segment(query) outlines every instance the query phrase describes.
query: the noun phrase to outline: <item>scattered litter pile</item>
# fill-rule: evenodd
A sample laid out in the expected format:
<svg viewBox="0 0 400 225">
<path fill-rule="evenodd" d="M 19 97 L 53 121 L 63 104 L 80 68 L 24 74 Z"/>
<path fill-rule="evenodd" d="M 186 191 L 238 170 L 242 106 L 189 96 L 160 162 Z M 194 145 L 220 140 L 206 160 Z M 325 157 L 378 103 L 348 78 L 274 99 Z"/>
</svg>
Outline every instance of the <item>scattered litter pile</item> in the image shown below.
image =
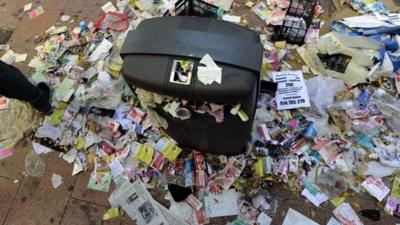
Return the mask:
<svg viewBox="0 0 400 225">
<path fill-rule="evenodd" d="M 66 26 L 51 27 L 36 40 L 42 44 L 36 48 L 37 54 L 28 65 L 33 68 L 32 81 L 36 83 L 44 81 L 51 85 L 54 113 L 46 117 L 33 136 L 33 148 L 38 155 L 55 150 L 63 153 L 59 156 L 74 165 L 72 176 L 84 171 L 92 171 L 87 188 L 108 192 L 112 181 L 118 186 L 109 199 L 112 207 L 102 219 L 111 219 L 121 214 L 120 207 L 138 224 L 208 224 L 211 218 L 225 216 L 238 216 L 229 225 L 253 224 L 268 225 L 274 219 L 279 202 L 267 192 L 271 184 L 280 182 L 302 195 L 317 207 L 329 200 L 336 206 L 329 224 L 363 224 L 355 211 L 372 220 L 379 220 L 382 209 L 354 210 L 345 199 L 350 191 L 370 195 L 380 202 L 386 202 L 385 212 L 400 217 L 400 177 L 395 177 L 400 167 L 400 102 L 396 95 L 400 89 L 400 78 L 398 74 L 399 36 L 392 33 L 400 24 L 399 14 L 388 14 L 383 4 L 365 5 L 364 1 L 351 1 L 351 6 L 363 13 L 372 12 L 376 15 L 365 15 L 332 22 L 332 32 L 319 37 L 321 7 L 316 3 L 312 5 L 312 16 L 290 11 L 292 7 L 301 8 L 302 1 L 248 1 L 245 5 L 270 26 L 279 26 L 258 31 L 265 50 L 262 74 L 264 79 L 279 83 L 276 95 L 260 94 L 251 139 L 247 152 L 237 156 L 209 155 L 193 150 L 183 149 L 164 132 L 168 122 L 152 110 L 155 104 L 168 103 L 163 109 L 177 119 L 186 120 L 194 113 L 207 113 L 221 123 L 225 113 L 235 113 L 246 122 L 246 113 L 240 111 L 240 107 L 212 104 L 194 105 L 186 100 L 163 96 L 140 89 L 132 90 L 120 76 L 122 62 L 119 53 L 128 31 L 134 28 L 144 19 L 162 15 L 167 11 L 174 12 L 173 2 L 140 0 L 131 2 L 119 1 L 116 7 L 109 2 L 101 8 L 105 12 L 96 23 L 81 20 L 78 27 L 70 29 Z M 284 40 L 271 41 L 273 32 L 283 32 L 280 26 L 292 21 L 291 29 L 306 28 L 302 36 L 303 46 L 292 45 Z M 291 208 L 282 224 L 318 224 Z M 233 1 L 207 1 L 228 11 L 221 17 L 227 21 L 246 24 L 243 18 L 228 14 Z M 171 203 L 168 209 L 153 198 L 146 188 L 169 190 L 166 197 Z M 217 78 L 203 77 L 203 82 L 222 84 L 221 74 Z M 298 59 L 297 54 L 302 58 L 301 70 L 295 70 L 291 63 Z M 55 188 L 62 184 L 62 178 L 55 173 L 52 180 Z M 186 83 L 187 76 L 178 76 L 176 81 Z M 215 64 L 210 63 L 215 73 L 221 72 Z"/>
</svg>

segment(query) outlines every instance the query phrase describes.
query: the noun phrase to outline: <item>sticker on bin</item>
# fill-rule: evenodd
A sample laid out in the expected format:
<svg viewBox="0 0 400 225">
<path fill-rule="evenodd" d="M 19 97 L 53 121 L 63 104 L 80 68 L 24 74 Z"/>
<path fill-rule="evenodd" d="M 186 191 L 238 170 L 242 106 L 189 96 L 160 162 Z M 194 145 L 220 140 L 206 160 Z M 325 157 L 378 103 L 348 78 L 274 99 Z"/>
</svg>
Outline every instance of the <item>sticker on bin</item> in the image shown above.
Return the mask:
<svg viewBox="0 0 400 225">
<path fill-rule="evenodd" d="M 170 82 L 173 83 L 185 85 L 190 85 L 191 80 L 192 78 L 194 63 L 194 61 L 188 60 L 174 60 L 171 72 L 170 78 Z"/>
</svg>

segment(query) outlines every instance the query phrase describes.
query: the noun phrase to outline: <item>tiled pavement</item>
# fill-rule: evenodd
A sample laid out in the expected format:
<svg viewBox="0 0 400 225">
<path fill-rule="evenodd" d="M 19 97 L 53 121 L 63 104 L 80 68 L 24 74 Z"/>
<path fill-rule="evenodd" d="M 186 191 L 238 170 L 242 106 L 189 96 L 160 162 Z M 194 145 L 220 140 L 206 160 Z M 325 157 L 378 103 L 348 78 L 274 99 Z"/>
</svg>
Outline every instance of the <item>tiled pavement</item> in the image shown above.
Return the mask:
<svg viewBox="0 0 400 225">
<path fill-rule="evenodd" d="M 68 225 L 125 225 L 136 224 L 126 217 L 122 217 L 108 221 L 102 222 L 103 214 L 109 209 L 108 199 L 109 193 L 87 189 L 89 173 L 82 173 L 73 177 L 71 176 L 72 166 L 59 158 L 57 153 L 53 153 L 43 156 L 46 163 L 46 172 L 44 177 L 24 177 L 25 163 L 25 157 L 32 147 L 29 141 L 23 140 L 16 147 L 14 154 L 6 160 L 0 161 L 0 225 L 53 225 L 57 224 Z M 24 74 L 29 74 L 30 69 L 27 65 L 32 57 L 36 54 L 35 49 L 34 38 L 58 22 L 61 15 L 65 14 L 75 18 L 76 22 L 68 25 L 74 26 L 81 20 L 96 20 L 101 13 L 100 6 L 107 2 L 106 0 L 38 0 L 34 1 L 26 0 L 0 0 L 0 29 L 11 29 L 13 33 L 9 41 L 11 49 L 19 53 L 28 53 L 28 57 L 25 63 L 20 63 L 16 65 Z M 23 12 L 24 5 L 33 2 L 33 7 L 43 6 L 45 13 L 34 19 L 30 19 L 27 12 Z M 52 188 L 51 179 L 53 173 L 63 176 L 63 184 L 57 189 Z"/>
<path fill-rule="evenodd" d="M 53 225 L 57 224 L 66 225 L 125 225 L 136 224 L 126 216 L 102 222 L 102 217 L 109 207 L 108 200 L 109 193 L 87 189 L 89 172 L 79 174 L 73 177 L 71 176 L 72 166 L 67 164 L 64 160 L 58 158 L 58 153 L 52 153 L 43 156 L 46 163 L 46 172 L 44 177 L 24 177 L 24 163 L 26 155 L 31 148 L 31 142 L 24 140 L 17 145 L 13 156 L 0 162 L 0 225 Z M 33 9 L 40 5 L 46 10 L 43 15 L 31 20 L 27 13 L 23 12 L 23 6 L 32 1 L 28 0 L 0 0 L 0 28 L 15 30 L 9 42 L 13 50 L 19 53 L 28 53 L 28 60 L 24 63 L 19 63 L 15 65 L 27 74 L 31 71 L 27 64 L 34 55 L 36 44 L 32 43 L 36 36 L 58 22 L 61 15 L 66 14 L 75 18 L 75 23 L 69 25 L 74 26 L 81 20 L 96 20 L 100 13 L 100 6 L 108 0 L 39 0 L 33 1 Z M 270 191 L 279 201 L 279 207 L 273 225 L 281 224 L 286 211 L 290 206 L 310 217 L 314 211 L 317 216 L 313 219 L 324 225 L 332 215 L 333 207 L 329 204 L 322 208 L 317 208 L 308 203 L 298 194 L 293 194 L 279 185 L 275 185 Z M 261 22 L 247 9 L 241 7 L 234 10 L 236 15 L 244 15 L 248 22 L 254 26 L 262 26 Z M 374 208 L 375 200 L 354 197 L 350 202 L 356 202 L 364 208 Z M 63 184 L 57 189 L 52 188 L 51 179 L 53 172 L 63 176 Z M 365 224 L 394 225 L 396 220 L 392 217 L 384 217 L 384 219 L 376 223 L 364 220 Z M 211 225 L 226 225 L 226 217 L 211 220 Z M 238 4 L 243 4 L 247 0 L 236 0 Z M 329 2 L 325 1 L 325 8 L 329 7 Z"/>
</svg>

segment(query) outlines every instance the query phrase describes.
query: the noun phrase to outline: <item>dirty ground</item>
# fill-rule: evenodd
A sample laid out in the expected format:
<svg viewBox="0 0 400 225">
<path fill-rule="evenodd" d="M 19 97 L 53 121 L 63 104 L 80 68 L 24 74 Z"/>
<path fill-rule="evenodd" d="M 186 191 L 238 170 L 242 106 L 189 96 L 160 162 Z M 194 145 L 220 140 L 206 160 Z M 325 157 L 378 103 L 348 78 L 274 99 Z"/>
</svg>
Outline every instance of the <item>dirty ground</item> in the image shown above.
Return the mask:
<svg viewBox="0 0 400 225">
<path fill-rule="evenodd" d="M 92 225 L 109 224 L 122 225 L 135 224 L 129 216 L 125 214 L 109 220 L 103 220 L 103 216 L 111 207 L 108 199 L 111 192 L 115 190 L 115 185 L 113 181 L 108 192 L 98 191 L 88 188 L 88 182 L 92 173 L 88 171 L 83 171 L 72 177 L 73 164 L 68 164 L 56 151 L 40 155 L 40 159 L 36 159 L 32 156 L 34 163 L 27 162 L 28 155 L 32 153 L 32 142 L 38 142 L 30 133 L 38 128 L 43 119 L 25 103 L 11 101 L 8 107 L 10 111 L 0 111 L 0 141 L 8 140 L 7 144 L 12 146 L 16 143 L 11 156 L 0 161 L 0 225 L 35 225 L 59 224 L 66 225 Z M 32 74 L 35 70 L 27 65 L 36 54 L 36 46 L 44 41 L 40 36 L 53 25 L 60 23 L 60 18 L 64 15 L 69 15 L 67 27 L 71 29 L 79 25 L 80 20 L 91 21 L 97 21 L 103 12 L 100 7 L 109 1 L 103 0 L 92 0 L 83 2 L 79 0 L 38 0 L 32 2 L 28 0 L 0 0 L 0 45 L 8 43 L 11 49 L 18 53 L 28 53 L 27 58 L 22 62 L 14 63 L 24 74 Z M 320 207 L 316 207 L 297 191 L 293 192 L 290 186 L 281 182 L 268 182 L 268 192 L 279 203 L 271 224 L 276 225 L 282 224 L 289 208 L 294 209 L 320 224 L 326 224 L 333 215 L 333 211 L 336 207 L 329 201 L 325 201 Z M 347 6 L 334 5 L 339 1 L 331 1 L 325 0 L 320 2 L 324 12 L 321 17 L 325 23 L 320 32 L 321 35 L 329 32 L 330 20 L 358 15 Z M 379 202 L 373 197 L 364 193 L 347 192 L 342 195 L 356 212 L 362 209 L 384 209 L 385 201 Z M 243 21 L 250 27 L 254 28 L 264 26 L 264 22 L 245 5 L 248 1 L 244 0 L 235 0 L 232 9 L 233 15 L 241 16 Z M 395 225 L 400 219 L 384 214 L 382 210 L 380 220 L 375 222 L 359 215 L 364 224 Z M 171 203 L 163 198 L 166 191 L 154 189 L 150 191 L 155 199 L 167 207 Z M 224 225 L 236 219 L 236 216 L 212 218 L 209 224 L 218 225 Z M 293 58 L 289 60 L 293 70 L 302 69 L 303 64 L 297 52 L 293 51 Z M 399 7 L 395 2 L 385 1 L 386 6 L 391 10 Z M 32 3 L 31 9 L 24 13 L 24 5 Z M 19 118 L 16 122 L 6 122 L 14 116 Z M 37 10 L 39 15 L 28 14 L 32 10 Z M 313 76 L 305 72 L 304 77 L 309 78 Z M 45 11 L 40 15 L 40 5 Z"/>
</svg>

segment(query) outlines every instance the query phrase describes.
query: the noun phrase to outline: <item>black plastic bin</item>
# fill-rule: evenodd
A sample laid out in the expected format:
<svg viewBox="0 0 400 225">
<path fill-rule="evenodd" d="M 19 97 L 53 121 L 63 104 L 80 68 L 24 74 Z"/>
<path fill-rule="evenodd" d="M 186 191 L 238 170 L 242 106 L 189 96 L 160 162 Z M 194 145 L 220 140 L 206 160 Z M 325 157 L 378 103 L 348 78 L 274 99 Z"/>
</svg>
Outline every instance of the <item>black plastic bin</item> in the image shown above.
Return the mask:
<svg viewBox="0 0 400 225">
<path fill-rule="evenodd" d="M 182 120 L 174 118 L 159 107 L 156 111 L 166 119 L 169 125 L 167 133 L 178 142 L 179 146 L 210 153 L 231 155 L 241 153 L 245 150 L 250 137 L 250 132 L 255 114 L 256 103 L 260 87 L 260 71 L 262 63 L 263 48 L 257 34 L 250 30 L 234 24 L 209 18 L 177 16 L 178 17 L 165 17 L 149 19 L 142 22 L 136 30 L 129 32 L 121 52 L 124 62 L 122 68 L 122 74 L 127 83 L 133 86 L 164 95 L 188 99 L 192 101 L 210 102 L 227 105 L 241 103 L 242 107 L 250 119 L 245 123 L 237 116 L 232 115 L 225 109 L 224 123 L 216 123 L 215 118 L 207 114 L 192 113 L 192 117 L 188 120 Z M 221 84 L 213 83 L 209 85 L 205 85 L 197 79 L 197 69 L 200 59 L 208 53 L 223 70 Z M 190 84 L 184 85 L 170 82 L 170 75 L 173 68 L 173 62 L 180 59 L 189 59 L 194 61 L 194 69 Z M 267 83 L 266 90 L 270 88 Z M 272 85 L 273 90 L 277 85 Z"/>
</svg>

